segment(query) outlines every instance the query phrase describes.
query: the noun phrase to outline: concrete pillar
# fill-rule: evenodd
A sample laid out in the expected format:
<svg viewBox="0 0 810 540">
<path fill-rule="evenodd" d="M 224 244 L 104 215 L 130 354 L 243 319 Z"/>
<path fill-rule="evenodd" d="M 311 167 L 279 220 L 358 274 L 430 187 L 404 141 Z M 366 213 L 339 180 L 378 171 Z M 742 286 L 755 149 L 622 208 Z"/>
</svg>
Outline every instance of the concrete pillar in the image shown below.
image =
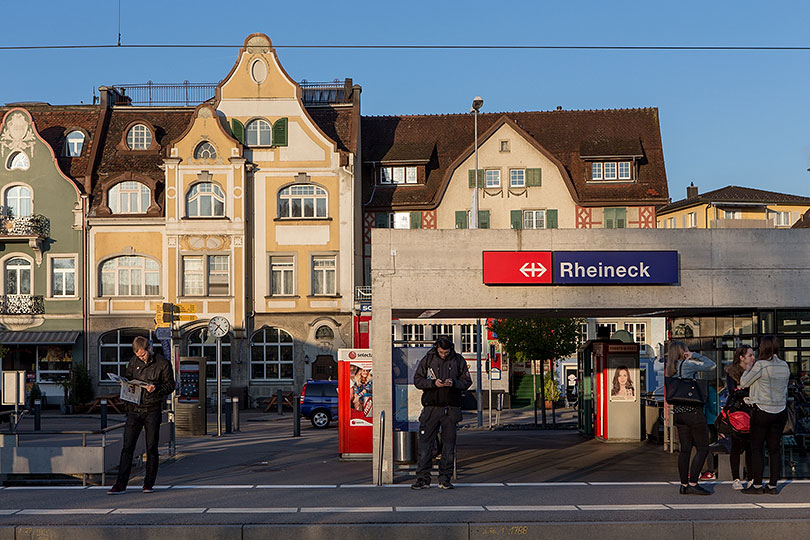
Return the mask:
<svg viewBox="0 0 810 540">
<path fill-rule="evenodd" d="M 392 315 L 390 291 L 390 278 L 372 272 L 372 290 L 373 312 L 371 323 L 371 346 L 373 353 L 374 399 L 373 404 L 374 423 L 373 450 L 373 480 L 375 484 L 380 480 L 385 484 L 393 483 L 394 472 L 393 449 L 393 413 L 392 351 L 391 334 Z M 381 448 L 380 411 L 385 412 L 384 443 Z"/>
</svg>

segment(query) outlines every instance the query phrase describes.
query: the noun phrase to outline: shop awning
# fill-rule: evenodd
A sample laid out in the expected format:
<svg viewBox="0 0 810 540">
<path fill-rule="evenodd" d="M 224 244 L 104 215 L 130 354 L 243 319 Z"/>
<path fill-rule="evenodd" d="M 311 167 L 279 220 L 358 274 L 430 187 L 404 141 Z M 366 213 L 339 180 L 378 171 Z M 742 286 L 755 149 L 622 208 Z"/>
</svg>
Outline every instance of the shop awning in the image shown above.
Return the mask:
<svg viewBox="0 0 810 540">
<path fill-rule="evenodd" d="M 34 344 L 38 345 L 71 344 L 76 342 L 81 332 L 76 331 L 0 331 L 0 344 L 7 345 L 27 345 Z"/>
</svg>

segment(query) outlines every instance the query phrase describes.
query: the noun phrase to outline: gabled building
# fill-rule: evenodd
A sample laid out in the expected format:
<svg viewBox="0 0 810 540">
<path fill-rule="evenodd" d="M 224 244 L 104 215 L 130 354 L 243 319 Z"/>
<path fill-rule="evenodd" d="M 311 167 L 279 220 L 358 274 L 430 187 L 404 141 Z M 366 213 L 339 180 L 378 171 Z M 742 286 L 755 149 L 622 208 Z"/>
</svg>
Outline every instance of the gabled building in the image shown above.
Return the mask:
<svg viewBox="0 0 810 540">
<path fill-rule="evenodd" d="M 810 207 L 810 197 L 806 197 L 737 186 L 729 186 L 701 194 L 693 183 L 687 189 L 687 197 L 657 208 L 657 228 L 790 228 Z"/>
</svg>

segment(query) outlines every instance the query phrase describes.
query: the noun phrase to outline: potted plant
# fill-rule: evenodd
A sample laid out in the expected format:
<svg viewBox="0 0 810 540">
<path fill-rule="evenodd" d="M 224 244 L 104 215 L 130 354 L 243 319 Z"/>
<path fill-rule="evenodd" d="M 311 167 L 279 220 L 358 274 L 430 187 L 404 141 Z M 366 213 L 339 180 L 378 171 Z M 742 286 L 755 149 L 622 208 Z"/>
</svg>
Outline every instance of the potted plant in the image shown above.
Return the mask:
<svg viewBox="0 0 810 540">
<path fill-rule="evenodd" d="M 561 397 L 561 393 L 559 388 L 551 373 L 546 371 L 544 378 L 545 409 L 552 409 L 552 402 L 558 401 Z"/>
</svg>

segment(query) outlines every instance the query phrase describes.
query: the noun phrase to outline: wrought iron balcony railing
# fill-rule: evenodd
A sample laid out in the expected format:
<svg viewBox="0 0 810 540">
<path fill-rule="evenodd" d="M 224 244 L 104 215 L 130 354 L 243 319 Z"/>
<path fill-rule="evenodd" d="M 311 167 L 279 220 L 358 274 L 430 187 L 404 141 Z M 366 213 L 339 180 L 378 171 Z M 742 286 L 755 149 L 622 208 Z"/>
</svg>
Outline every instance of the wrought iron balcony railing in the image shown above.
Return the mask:
<svg viewBox="0 0 810 540">
<path fill-rule="evenodd" d="M 354 301 L 358 303 L 370 303 L 372 300 L 372 286 L 355 286 L 355 296 Z"/>
<path fill-rule="evenodd" d="M 43 295 L 6 295 L 0 297 L 0 314 L 7 315 L 34 315 L 45 313 Z"/>
<path fill-rule="evenodd" d="M 34 215 L 18 217 L 14 217 L 0 208 L 0 236 L 12 237 L 16 236 L 21 237 L 30 237 L 47 238 L 50 233 L 50 223 L 47 217 L 40 215 Z"/>
</svg>

